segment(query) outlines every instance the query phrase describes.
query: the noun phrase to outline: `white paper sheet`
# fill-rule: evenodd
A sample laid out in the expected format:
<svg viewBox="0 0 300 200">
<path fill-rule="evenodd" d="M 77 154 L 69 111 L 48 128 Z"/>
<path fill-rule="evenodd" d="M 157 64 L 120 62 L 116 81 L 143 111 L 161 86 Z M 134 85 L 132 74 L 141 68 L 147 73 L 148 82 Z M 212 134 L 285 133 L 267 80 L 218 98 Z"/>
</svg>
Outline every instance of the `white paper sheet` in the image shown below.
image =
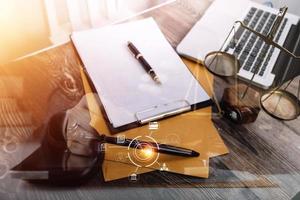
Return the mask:
<svg viewBox="0 0 300 200">
<path fill-rule="evenodd" d="M 116 128 L 137 121 L 136 113 L 152 108 L 158 105 L 171 104 L 172 102 L 185 101 L 192 105 L 211 99 L 197 81 L 165 38 L 156 23 L 151 17 L 143 20 L 96 29 L 73 33 L 72 39 L 81 58 L 95 86 L 110 122 Z M 155 83 L 128 49 L 127 44 L 130 40 L 139 50 L 157 74 L 162 84 Z M 158 112 L 162 112 L 160 108 Z"/>
</svg>

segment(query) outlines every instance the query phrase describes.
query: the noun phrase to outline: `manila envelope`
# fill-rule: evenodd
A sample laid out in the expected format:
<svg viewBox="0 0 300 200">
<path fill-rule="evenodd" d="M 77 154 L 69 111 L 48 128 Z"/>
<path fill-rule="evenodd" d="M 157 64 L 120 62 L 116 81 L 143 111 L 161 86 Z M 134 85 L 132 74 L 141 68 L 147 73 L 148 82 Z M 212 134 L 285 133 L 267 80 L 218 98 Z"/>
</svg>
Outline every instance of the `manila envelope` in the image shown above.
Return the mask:
<svg viewBox="0 0 300 200">
<path fill-rule="evenodd" d="M 168 171 L 193 176 L 207 178 L 209 173 L 209 158 L 228 153 L 227 149 L 211 121 L 211 107 L 201 109 L 159 121 L 159 129 L 154 131 L 149 131 L 149 126 L 143 126 L 122 132 L 113 136 L 123 135 L 127 138 L 134 138 L 137 136 L 146 136 L 150 134 L 158 143 L 166 143 L 192 149 L 200 153 L 200 157 L 190 158 L 160 154 L 158 160 L 153 165 L 145 167 L 140 167 L 134 166 L 131 160 L 126 155 L 128 152 L 127 148 L 114 145 L 107 145 L 107 149 L 105 155 L 105 160 L 102 167 L 105 180 L 108 181 L 126 177 L 133 173 L 139 174 L 162 169 L 162 165 L 166 167 Z M 87 94 L 87 101 L 91 116 L 91 120 L 90 125 L 94 127 L 99 133 L 110 135 L 109 129 L 106 125 L 98 104 L 92 91 L 86 76 L 82 70 L 82 77 L 85 90 Z M 203 67 L 196 63 L 184 60 L 185 63 L 207 92 L 212 96 L 212 77 Z M 120 154 L 122 158 L 120 160 Z M 117 165 L 115 161 L 118 161 Z"/>
</svg>

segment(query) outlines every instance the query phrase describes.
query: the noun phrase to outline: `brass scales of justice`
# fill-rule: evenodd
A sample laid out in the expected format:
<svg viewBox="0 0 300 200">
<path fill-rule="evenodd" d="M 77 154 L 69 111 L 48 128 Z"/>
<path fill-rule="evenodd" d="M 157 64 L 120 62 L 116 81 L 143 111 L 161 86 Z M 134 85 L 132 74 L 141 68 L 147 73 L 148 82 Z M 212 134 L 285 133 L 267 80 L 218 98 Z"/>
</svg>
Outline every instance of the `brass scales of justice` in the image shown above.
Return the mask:
<svg viewBox="0 0 300 200">
<path fill-rule="evenodd" d="M 287 89 L 293 81 L 295 77 L 287 81 L 287 85 L 285 81 L 284 81 L 289 70 L 292 59 L 300 59 L 300 56 L 296 56 L 295 54 L 284 47 L 275 42 L 274 39 L 279 29 L 288 9 L 287 7 L 282 7 L 284 8 L 280 8 L 279 12 L 273 24 L 271 29 L 267 35 L 265 35 L 249 27 L 241 21 L 236 21 L 221 47 L 218 51 L 211 52 L 207 54 L 203 63 L 206 68 L 213 74 L 222 77 L 230 77 L 237 76 L 238 70 L 240 68 L 240 64 L 236 56 L 223 51 L 225 45 L 232 34 L 234 35 L 232 39 L 234 47 L 236 47 L 236 28 L 240 27 L 245 29 L 256 35 L 257 37 L 262 39 L 265 43 L 278 49 L 282 52 L 286 53 L 290 57 L 289 61 L 282 77 L 280 80 L 279 84 L 272 89 L 260 95 L 260 104 L 264 111 L 273 117 L 282 120 L 291 120 L 295 119 L 299 116 L 300 112 L 299 94 L 300 92 L 300 80 L 298 87 L 297 96 L 287 91 Z M 248 91 L 250 86 L 252 86 L 255 75 L 258 73 L 263 63 L 263 59 L 254 67 L 254 72 L 247 86 L 242 93 L 238 93 L 238 98 L 243 99 Z M 261 56 L 265 57 L 268 51 L 262 51 Z M 298 44 L 294 47 L 297 48 Z M 296 49 L 292 50 L 296 52 Z"/>
</svg>

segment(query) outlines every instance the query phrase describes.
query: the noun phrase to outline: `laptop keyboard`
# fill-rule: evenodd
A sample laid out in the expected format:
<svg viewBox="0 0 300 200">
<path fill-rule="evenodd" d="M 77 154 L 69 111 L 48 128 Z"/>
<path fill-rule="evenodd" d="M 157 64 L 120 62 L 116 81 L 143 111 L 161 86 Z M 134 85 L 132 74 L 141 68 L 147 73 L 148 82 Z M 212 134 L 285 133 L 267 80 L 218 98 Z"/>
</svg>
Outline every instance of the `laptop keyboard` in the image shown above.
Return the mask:
<svg viewBox="0 0 300 200">
<path fill-rule="evenodd" d="M 237 31 L 235 36 L 235 42 L 233 38 L 225 49 L 227 53 L 231 48 L 231 52 L 233 49 L 233 54 L 236 55 L 240 63 L 241 68 L 247 71 L 252 71 L 250 72 L 255 73 L 257 67 L 261 67 L 257 72 L 259 76 L 263 76 L 265 71 L 274 52 L 274 47 L 265 43 L 262 39 L 257 36 L 244 28 L 240 27 Z M 249 11 L 243 21 L 245 25 L 265 35 L 268 34 L 276 18 L 276 15 L 253 7 Z M 287 23 L 287 18 L 285 18 L 282 23 L 277 34 L 274 39 L 275 42 L 278 42 L 283 31 Z"/>
</svg>

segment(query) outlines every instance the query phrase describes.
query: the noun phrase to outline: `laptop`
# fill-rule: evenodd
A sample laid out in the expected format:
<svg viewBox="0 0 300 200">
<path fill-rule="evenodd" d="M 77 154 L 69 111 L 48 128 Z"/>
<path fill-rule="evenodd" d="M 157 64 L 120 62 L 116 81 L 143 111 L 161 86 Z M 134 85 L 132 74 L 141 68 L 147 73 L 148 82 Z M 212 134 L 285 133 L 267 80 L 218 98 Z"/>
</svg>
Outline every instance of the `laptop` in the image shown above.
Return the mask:
<svg viewBox="0 0 300 200">
<path fill-rule="evenodd" d="M 262 5 L 249 0 L 215 0 L 210 6 L 200 20 L 194 26 L 177 47 L 177 52 L 181 55 L 196 61 L 203 61 L 209 52 L 216 51 L 221 48 L 235 21 L 239 20 L 244 22 L 248 26 L 261 33 L 267 35 L 276 19 L 279 10 Z M 248 81 L 250 80 L 258 63 L 263 62 L 259 70 L 254 79 L 254 84 L 262 88 L 267 89 L 281 81 L 282 75 L 287 71 L 284 82 L 300 74 L 300 62 L 294 59 L 290 59 L 287 55 L 276 48 L 265 43 L 255 35 L 247 30 L 239 28 L 236 33 L 236 40 L 237 42 L 235 46 L 231 43 L 233 37 L 228 39 L 222 50 L 228 53 L 237 55 L 240 65 L 238 76 L 241 79 Z M 299 38 L 300 28 L 299 17 L 291 14 L 287 13 L 274 39 L 278 43 L 298 55 L 300 54 L 299 49 Z M 262 51 L 267 52 L 266 56 L 262 56 Z M 290 69 L 286 70 L 289 65 Z"/>
</svg>

